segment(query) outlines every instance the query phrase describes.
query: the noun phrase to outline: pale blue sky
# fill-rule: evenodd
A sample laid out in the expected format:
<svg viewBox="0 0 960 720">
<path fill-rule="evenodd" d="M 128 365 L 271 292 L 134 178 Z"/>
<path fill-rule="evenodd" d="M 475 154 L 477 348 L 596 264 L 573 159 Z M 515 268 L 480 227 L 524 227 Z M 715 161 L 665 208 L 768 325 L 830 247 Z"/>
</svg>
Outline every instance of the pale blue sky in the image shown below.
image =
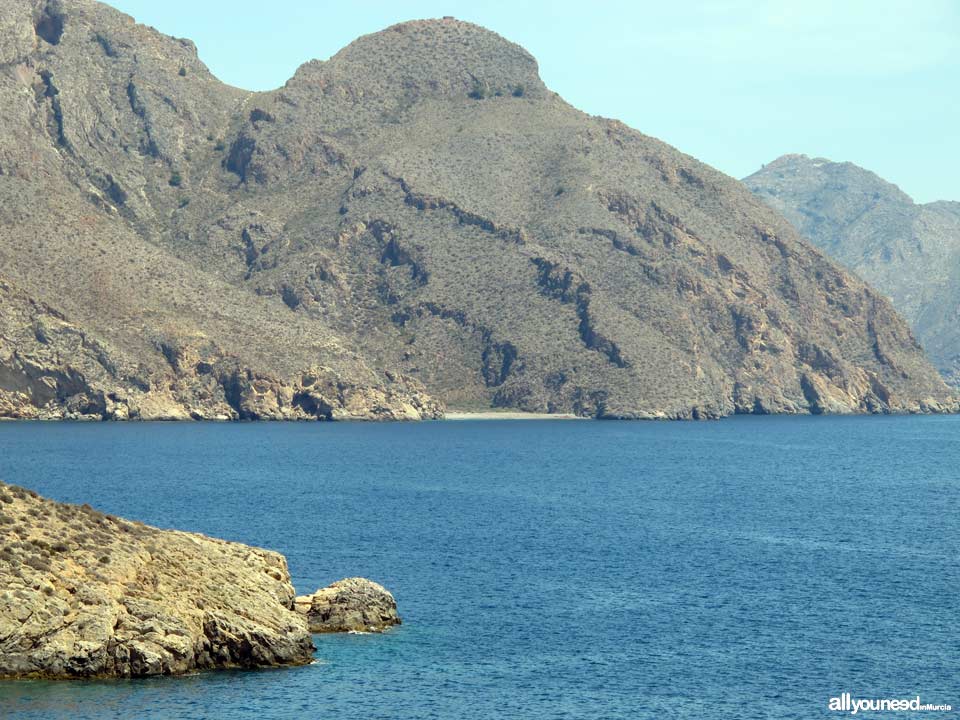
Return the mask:
<svg viewBox="0 0 960 720">
<path fill-rule="evenodd" d="M 799 152 L 855 162 L 894 182 L 920 202 L 960 198 L 960 7 L 958 0 L 805 0 L 801 1 L 715 0 L 549 2 L 432 0 L 299 1 L 283 0 L 113 0 L 109 3 L 166 33 L 195 40 L 202 60 L 224 81 L 250 90 L 280 87 L 301 63 L 314 58 L 325 59 L 358 36 L 404 20 L 449 15 L 484 25 L 527 48 L 539 61 L 544 82 L 585 112 L 617 118 L 739 178 L 785 152 Z"/>
</svg>

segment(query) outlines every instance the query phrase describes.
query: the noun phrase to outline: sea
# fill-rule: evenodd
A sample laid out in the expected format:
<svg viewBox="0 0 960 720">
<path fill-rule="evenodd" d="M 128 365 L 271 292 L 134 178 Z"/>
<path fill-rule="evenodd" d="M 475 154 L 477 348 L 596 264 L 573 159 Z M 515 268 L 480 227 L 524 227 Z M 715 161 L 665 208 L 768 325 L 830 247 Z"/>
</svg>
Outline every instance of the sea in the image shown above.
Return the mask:
<svg viewBox="0 0 960 720">
<path fill-rule="evenodd" d="M 297 593 L 309 593 L 342 577 L 367 576 L 391 589 L 404 624 L 384 634 L 317 636 L 315 663 L 301 668 L 201 673 L 186 677 L 117 681 L 0 683 L 0 715 L 4 718 L 255 718 L 422 719 L 671 718 L 850 718 L 849 710 L 830 710 L 831 698 L 902 699 L 953 706 L 953 712 L 858 712 L 859 718 L 957 717 L 960 694 L 960 416 L 883 417 L 741 417 L 705 422 L 652 422 L 471 420 L 401 424 L 323 423 L 258 424 L 0 423 L 0 478 L 64 502 L 87 503 L 110 514 L 269 548 L 286 554 Z"/>
</svg>

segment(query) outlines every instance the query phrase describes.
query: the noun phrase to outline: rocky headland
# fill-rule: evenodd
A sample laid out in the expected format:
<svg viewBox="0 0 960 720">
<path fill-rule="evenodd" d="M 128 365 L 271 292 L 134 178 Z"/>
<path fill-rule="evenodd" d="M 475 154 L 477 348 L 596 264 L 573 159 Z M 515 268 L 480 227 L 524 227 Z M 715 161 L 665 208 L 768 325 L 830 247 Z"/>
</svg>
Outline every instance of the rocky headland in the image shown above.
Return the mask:
<svg viewBox="0 0 960 720">
<path fill-rule="evenodd" d="M 0 678 L 82 678 L 172 675 L 201 670 L 301 665 L 312 661 L 312 615 L 299 609 L 284 556 L 277 553 L 192 533 L 158 529 L 104 514 L 90 508 L 54 502 L 22 488 L 0 483 Z M 392 596 L 379 585 L 355 578 L 334 585 L 332 593 L 321 589 L 314 597 L 330 597 L 333 608 L 322 631 L 354 630 L 355 620 L 379 628 L 399 622 Z"/>
</svg>

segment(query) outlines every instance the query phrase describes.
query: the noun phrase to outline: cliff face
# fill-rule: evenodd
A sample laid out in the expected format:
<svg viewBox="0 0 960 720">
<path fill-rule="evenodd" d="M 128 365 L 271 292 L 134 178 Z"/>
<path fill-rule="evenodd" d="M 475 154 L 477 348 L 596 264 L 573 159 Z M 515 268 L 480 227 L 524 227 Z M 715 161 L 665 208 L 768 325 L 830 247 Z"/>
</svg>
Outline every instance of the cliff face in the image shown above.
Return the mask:
<svg viewBox="0 0 960 720">
<path fill-rule="evenodd" d="M 176 674 L 195 670 L 304 664 L 311 661 L 313 648 L 304 616 L 293 610 L 294 594 L 284 557 L 276 553 L 184 532 L 164 531 L 99 513 L 89 508 L 55 503 L 24 489 L 0 483 L 0 677 L 129 677 Z"/>
<path fill-rule="evenodd" d="M 459 406 L 500 406 L 611 417 L 711 417 L 737 412 L 859 412 L 939 410 L 956 404 L 889 303 L 828 260 L 736 181 L 615 121 L 585 116 L 544 87 L 530 54 L 487 30 L 451 19 L 405 23 L 357 40 L 328 61 L 306 63 L 282 89 L 252 94 L 222 85 L 204 69 L 190 43 L 161 35 L 96 2 L 14 0 L 0 9 L 0 221 L 4 230 L 0 270 L 15 297 L 0 348 L 0 403 L 57 416 L 85 403 L 56 379 L 66 370 L 95 383 L 81 395 L 128 398 L 113 415 L 150 416 L 142 409 L 155 401 L 167 415 L 207 417 L 432 417 L 443 403 Z M 41 308 L 88 338 L 79 355 L 64 351 L 43 366 L 57 398 L 44 405 L 20 358 L 50 351 L 31 329 Z M 100 369 L 93 343 L 106 350 L 117 372 Z"/>
<path fill-rule="evenodd" d="M 857 165 L 798 155 L 780 157 L 743 181 L 767 204 L 788 218 L 802 234 L 888 296 L 910 325 L 944 376 L 954 385 L 960 384 L 960 332 L 955 311 L 960 304 L 960 202 L 917 204 L 897 187 Z"/>
</svg>

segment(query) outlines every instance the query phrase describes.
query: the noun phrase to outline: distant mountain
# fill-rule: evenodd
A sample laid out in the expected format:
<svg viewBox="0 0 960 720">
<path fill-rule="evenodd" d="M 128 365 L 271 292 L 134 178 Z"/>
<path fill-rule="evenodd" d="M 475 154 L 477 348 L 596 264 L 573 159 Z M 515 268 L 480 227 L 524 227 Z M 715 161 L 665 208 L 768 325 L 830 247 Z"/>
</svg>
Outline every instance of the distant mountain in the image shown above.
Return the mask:
<svg viewBox="0 0 960 720">
<path fill-rule="evenodd" d="M 954 385 L 960 384 L 960 202 L 940 202 L 917 204 L 896 186 L 851 163 L 838 163 L 802 155 L 784 155 L 743 181 L 753 192 L 792 222 L 801 233 L 892 299 L 895 307 L 906 318 L 944 376 Z"/>
<path fill-rule="evenodd" d="M 83 0 L 6 0 L 0 9 L 0 292 L 0 414 L 111 417 L 432 417 L 443 404 L 459 408 L 507 407 L 605 417 L 714 417 L 737 412 L 834 412 L 937 411 L 957 404 L 889 303 L 802 240 L 791 226 L 729 177 L 615 121 L 584 115 L 544 87 L 532 56 L 488 30 L 451 19 L 408 22 L 359 39 L 328 60 L 307 62 L 281 89 L 257 94 L 226 86 L 207 72 L 189 41 L 166 37 L 99 3 Z"/>
</svg>

